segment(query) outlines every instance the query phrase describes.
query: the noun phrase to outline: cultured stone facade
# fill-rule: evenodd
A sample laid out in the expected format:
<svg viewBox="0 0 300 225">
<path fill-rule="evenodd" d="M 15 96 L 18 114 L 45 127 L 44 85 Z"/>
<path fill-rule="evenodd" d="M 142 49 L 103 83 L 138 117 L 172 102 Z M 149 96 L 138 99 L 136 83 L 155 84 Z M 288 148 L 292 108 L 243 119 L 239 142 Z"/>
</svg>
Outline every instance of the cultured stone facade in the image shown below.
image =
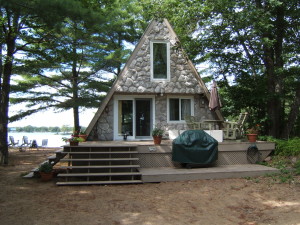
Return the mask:
<svg viewBox="0 0 300 225">
<path fill-rule="evenodd" d="M 135 56 L 129 65 L 123 77 L 118 82 L 116 88 L 116 92 L 129 93 L 131 94 L 136 93 L 149 93 L 192 94 L 199 94 L 203 92 L 191 69 L 183 52 L 176 47 L 176 43 L 175 37 L 172 37 L 167 27 L 162 23 L 158 23 L 156 28 L 152 30 Z M 171 77 L 170 82 L 154 81 L 151 80 L 150 69 L 150 40 L 160 40 L 164 41 L 166 40 L 170 41 L 170 71 Z"/>
<path fill-rule="evenodd" d="M 209 110 L 207 98 L 203 96 L 204 91 L 196 77 L 182 50 L 176 46 L 177 41 L 175 36 L 164 22 L 156 22 L 156 25 L 144 35 L 140 42 L 141 46 L 132 56 L 126 65 L 124 70 L 120 75 L 115 85 L 115 94 L 124 96 L 127 95 L 148 95 L 155 95 L 155 123 L 158 124 L 168 130 L 176 129 L 181 130 L 186 129 L 186 123 L 167 123 L 167 97 L 171 95 L 179 97 L 182 96 L 194 96 L 194 115 L 200 119 L 212 119 L 213 116 Z M 170 81 L 155 81 L 151 80 L 150 47 L 151 40 L 155 40 L 170 41 Z M 113 114 L 113 97 L 95 125 L 90 136 L 94 140 L 113 140 L 113 120 L 118 116 Z"/>
</svg>

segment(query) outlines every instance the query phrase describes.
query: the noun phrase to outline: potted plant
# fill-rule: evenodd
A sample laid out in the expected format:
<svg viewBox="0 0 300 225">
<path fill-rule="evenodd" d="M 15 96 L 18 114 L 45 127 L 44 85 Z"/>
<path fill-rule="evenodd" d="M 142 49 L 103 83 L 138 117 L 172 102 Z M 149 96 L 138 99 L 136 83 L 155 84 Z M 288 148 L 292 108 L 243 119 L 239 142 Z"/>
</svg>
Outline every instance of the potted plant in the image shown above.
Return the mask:
<svg viewBox="0 0 300 225">
<path fill-rule="evenodd" d="M 38 169 L 40 176 L 42 181 L 48 181 L 52 179 L 53 177 L 53 167 L 51 163 L 49 162 L 45 162 L 41 164 Z"/>
<path fill-rule="evenodd" d="M 86 131 L 80 131 L 78 137 L 83 139 L 83 142 L 86 142 L 87 136 L 85 132 Z"/>
<path fill-rule="evenodd" d="M 66 142 L 69 142 L 70 144 L 70 146 L 78 146 L 79 142 L 83 142 L 85 140 L 80 137 L 71 136 L 70 138 L 63 137 L 62 140 Z"/>
<path fill-rule="evenodd" d="M 154 142 L 155 145 L 159 145 L 161 143 L 162 137 L 164 133 L 165 132 L 161 129 L 156 127 L 152 130 L 152 135 Z"/>
<path fill-rule="evenodd" d="M 249 142 L 256 142 L 258 136 L 259 130 L 259 124 L 256 124 L 258 125 L 252 127 L 246 131 L 246 134 Z"/>
</svg>

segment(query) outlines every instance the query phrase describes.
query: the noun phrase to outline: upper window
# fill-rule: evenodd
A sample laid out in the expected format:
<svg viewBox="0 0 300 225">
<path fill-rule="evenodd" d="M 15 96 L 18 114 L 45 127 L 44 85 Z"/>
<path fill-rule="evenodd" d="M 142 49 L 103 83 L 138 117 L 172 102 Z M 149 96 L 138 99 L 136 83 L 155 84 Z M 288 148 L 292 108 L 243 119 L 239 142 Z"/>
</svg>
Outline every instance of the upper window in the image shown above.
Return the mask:
<svg viewBox="0 0 300 225">
<path fill-rule="evenodd" d="M 151 52 L 151 75 L 152 79 L 157 80 L 169 80 L 170 74 L 170 47 L 169 42 L 156 41 L 152 41 L 150 50 Z"/>
<path fill-rule="evenodd" d="M 192 111 L 192 107 L 193 103 L 192 102 L 192 98 L 169 98 L 168 105 L 169 117 L 169 121 L 183 121 L 185 118 L 185 116 L 191 116 L 193 112 Z"/>
</svg>

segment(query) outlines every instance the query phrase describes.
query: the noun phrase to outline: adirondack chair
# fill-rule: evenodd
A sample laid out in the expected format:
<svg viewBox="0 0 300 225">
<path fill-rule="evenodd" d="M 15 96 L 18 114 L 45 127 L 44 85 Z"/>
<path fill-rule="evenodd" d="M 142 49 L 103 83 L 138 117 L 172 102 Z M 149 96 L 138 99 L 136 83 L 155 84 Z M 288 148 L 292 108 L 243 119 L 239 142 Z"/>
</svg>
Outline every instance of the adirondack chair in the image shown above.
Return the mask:
<svg viewBox="0 0 300 225">
<path fill-rule="evenodd" d="M 13 136 L 9 136 L 9 138 L 10 144 L 9 142 L 8 146 L 17 147 L 18 147 L 19 143 L 19 139 L 18 141 L 15 141 Z"/>
<path fill-rule="evenodd" d="M 185 116 L 185 120 L 187 125 L 189 129 L 194 130 L 198 130 L 196 129 L 203 130 L 209 130 L 209 125 L 208 123 L 202 122 L 196 120 L 195 116 Z"/>
<path fill-rule="evenodd" d="M 44 139 L 43 138 L 41 147 L 44 149 L 48 146 L 48 139 Z"/>
<path fill-rule="evenodd" d="M 22 146 L 27 147 L 31 146 L 31 142 L 33 141 L 29 141 L 27 136 L 23 136 L 22 141 L 21 147 L 24 147 Z"/>
<path fill-rule="evenodd" d="M 185 120 L 188 128 L 192 130 L 196 129 L 198 128 L 198 124 L 197 126 L 196 120 L 194 116 L 185 116 Z"/>
<path fill-rule="evenodd" d="M 239 137 L 245 136 L 244 135 L 245 133 L 244 128 L 244 124 L 246 120 L 248 117 L 248 113 L 246 112 L 240 114 L 237 122 L 227 121 L 223 123 L 223 129 L 224 139 L 236 139 Z"/>
</svg>

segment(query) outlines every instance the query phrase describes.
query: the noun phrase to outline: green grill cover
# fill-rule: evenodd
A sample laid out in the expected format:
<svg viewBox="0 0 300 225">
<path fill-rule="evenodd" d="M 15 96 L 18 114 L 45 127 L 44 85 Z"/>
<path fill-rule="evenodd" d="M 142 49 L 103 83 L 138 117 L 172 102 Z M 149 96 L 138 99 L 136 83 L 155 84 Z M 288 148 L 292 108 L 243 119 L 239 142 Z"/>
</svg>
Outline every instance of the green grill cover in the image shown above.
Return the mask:
<svg viewBox="0 0 300 225">
<path fill-rule="evenodd" d="M 178 162 L 182 163 L 197 164 L 204 165 L 211 164 L 218 159 L 218 142 L 211 136 L 202 130 L 186 130 L 172 142 L 172 160 Z"/>
</svg>

